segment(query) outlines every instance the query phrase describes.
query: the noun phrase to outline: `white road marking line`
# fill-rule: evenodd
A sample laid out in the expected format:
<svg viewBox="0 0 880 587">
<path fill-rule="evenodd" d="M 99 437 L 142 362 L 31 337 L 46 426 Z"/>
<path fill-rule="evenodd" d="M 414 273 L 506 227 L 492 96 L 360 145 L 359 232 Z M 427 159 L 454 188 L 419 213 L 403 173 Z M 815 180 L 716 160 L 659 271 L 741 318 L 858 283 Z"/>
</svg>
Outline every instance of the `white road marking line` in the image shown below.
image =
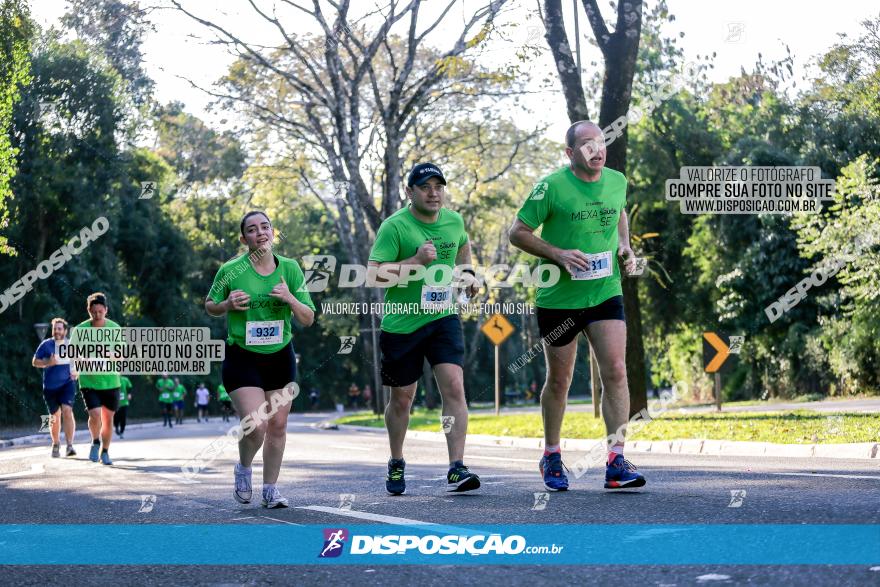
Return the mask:
<svg viewBox="0 0 880 587">
<path fill-rule="evenodd" d="M 0 455 L 0 461 L 13 460 L 24 458 L 27 458 L 42 454 L 45 452 L 45 448 L 41 447 L 34 449 L 20 449 L 15 451 L 10 454 L 4 454 Z"/>
<path fill-rule="evenodd" d="M 196 480 L 188 478 L 181 474 L 159 473 L 155 473 L 155 475 L 160 477 L 180 483 L 185 484 L 199 484 L 200 482 Z"/>
<path fill-rule="evenodd" d="M 828 473 L 784 472 L 768 472 L 763 474 L 787 476 L 799 476 L 824 477 L 854 479 L 867 479 L 880 480 L 880 476 L 862 475 L 832 474 Z"/>
<path fill-rule="evenodd" d="M 248 516 L 246 517 L 235 518 L 231 520 L 233 521 L 236 521 L 250 519 L 254 519 L 254 517 L 252 516 Z"/>
<path fill-rule="evenodd" d="M 22 477 L 37 474 L 41 474 L 45 472 L 43 464 L 32 464 L 30 470 L 0 475 L 0 479 L 5 479 Z"/>
<path fill-rule="evenodd" d="M 352 510 L 342 510 L 335 508 L 323 506 L 312 505 L 310 506 L 297 506 L 297 509 L 301 509 L 333 514 L 348 517 L 397 525 L 422 527 L 426 526 L 441 532 L 461 534 L 467 535 L 474 534 L 476 530 L 443 525 L 405 518 L 384 515 Z"/>
<path fill-rule="evenodd" d="M 474 455 L 468 455 L 465 460 L 486 460 L 506 462 L 515 462 L 528 463 L 537 465 L 537 461 L 534 459 L 521 459 L 501 457 L 480 456 Z"/>
<path fill-rule="evenodd" d="M 335 444 L 333 445 L 327 445 L 328 448 L 335 448 L 347 450 L 372 451 L 376 449 L 365 447 L 349 445 L 343 445 Z"/>
<path fill-rule="evenodd" d="M 297 506 L 296 509 L 301 509 L 333 514 L 343 516 L 398 525 L 420 526 L 424 525 L 431 526 L 437 526 L 437 524 L 404 518 L 353 510 L 343 510 L 332 507 L 313 505 L 308 506 Z"/>
<path fill-rule="evenodd" d="M 302 526 L 302 524 L 298 524 L 296 523 L 267 516 L 256 516 L 258 517 L 267 519 L 287 524 L 292 525 Z"/>
</svg>

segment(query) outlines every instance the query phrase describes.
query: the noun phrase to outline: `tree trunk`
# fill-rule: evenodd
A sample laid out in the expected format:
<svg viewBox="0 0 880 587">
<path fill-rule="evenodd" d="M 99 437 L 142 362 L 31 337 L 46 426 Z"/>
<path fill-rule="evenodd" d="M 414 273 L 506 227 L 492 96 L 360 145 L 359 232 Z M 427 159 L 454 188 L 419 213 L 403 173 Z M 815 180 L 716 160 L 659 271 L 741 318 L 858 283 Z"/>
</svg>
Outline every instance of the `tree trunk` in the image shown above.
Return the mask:
<svg viewBox="0 0 880 587">
<path fill-rule="evenodd" d="M 573 57 L 566 33 L 562 15 L 561 0 L 544 0 L 544 10 L 545 38 L 550 48 L 563 89 L 569 121 L 585 120 L 589 118 L 580 73 Z"/>
<path fill-rule="evenodd" d="M 623 282 L 624 304 L 627 326 L 626 362 L 628 383 L 630 395 L 630 417 L 647 407 L 647 380 L 644 356 L 645 358 L 638 292 L 638 279 L 624 278 Z"/>
</svg>

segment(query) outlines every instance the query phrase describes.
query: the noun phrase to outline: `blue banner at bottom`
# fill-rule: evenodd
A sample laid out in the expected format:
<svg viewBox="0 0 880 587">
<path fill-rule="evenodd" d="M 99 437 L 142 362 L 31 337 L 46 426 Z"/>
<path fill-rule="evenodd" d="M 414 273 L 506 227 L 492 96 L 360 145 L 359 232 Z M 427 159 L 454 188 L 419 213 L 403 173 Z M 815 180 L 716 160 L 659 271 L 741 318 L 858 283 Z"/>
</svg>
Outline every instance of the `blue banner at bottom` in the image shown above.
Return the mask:
<svg viewBox="0 0 880 587">
<path fill-rule="evenodd" d="M 17 565 L 93 564 L 98 565 L 205 565 L 408 564 L 641 565 L 745 564 L 752 565 L 880 565 L 880 525 L 561 525 L 451 526 L 343 525 L 154 525 L 0 525 L 0 564 Z M 202 546 L 228 544 L 233 551 Z M 94 545 L 83 556 L 84 545 Z M 614 557 L 607 556 L 612 545 Z"/>
</svg>

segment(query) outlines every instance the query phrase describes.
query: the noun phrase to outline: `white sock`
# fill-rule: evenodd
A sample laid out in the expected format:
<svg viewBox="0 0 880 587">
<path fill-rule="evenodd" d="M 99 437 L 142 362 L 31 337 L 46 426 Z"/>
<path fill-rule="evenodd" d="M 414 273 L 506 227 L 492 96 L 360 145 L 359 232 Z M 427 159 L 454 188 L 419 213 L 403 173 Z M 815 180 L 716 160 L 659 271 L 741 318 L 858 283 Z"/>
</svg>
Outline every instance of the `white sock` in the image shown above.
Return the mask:
<svg viewBox="0 0 880 587">
<path fill-rule="evenodd" d="M 253 468 L 249 467 L 244 467 L 241 463 L 237 463 L 236 466 L 237 470 L 241 472 L 251 473 Z"/>
<path fill-rule="evenodd" d="M 275 483 L 269 484 L 264 483 L 263 488 L 263 494 L 266 495 L 275 490 L 276 485 Z"/>
</svg>

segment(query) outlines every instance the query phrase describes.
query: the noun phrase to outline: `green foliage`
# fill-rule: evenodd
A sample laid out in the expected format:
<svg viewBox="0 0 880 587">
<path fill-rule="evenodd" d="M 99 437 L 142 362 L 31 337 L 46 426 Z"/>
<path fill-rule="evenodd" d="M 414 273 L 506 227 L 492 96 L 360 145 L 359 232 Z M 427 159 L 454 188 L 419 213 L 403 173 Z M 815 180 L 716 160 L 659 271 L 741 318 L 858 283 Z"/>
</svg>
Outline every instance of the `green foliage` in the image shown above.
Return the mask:
<svg viewBox="0 0 880 587">
<path fill-rule="evenodd" d="M 803 410 L 787 412 L 738 412 L 702 414 L 667 412 L 640 427 L 628 440 L 649 440 L 698 439 L 767 442 L 787 444 L 840 443 L 875 442 L 880 424 L 880 415 L 863 413 L 822 413 Z M 495 416 L 481 413 L 474 413 L 469 416 L 468 433 L 479 434 L 539 438 L 543 436 L 543 426 L 540 413 Z M 578 411 L 566 414 L 561 433 L 563 438 L 586 439 L 600 439 L 606 435 L 604 422 L 594 417 L 591 412 Z M 410 430 L 441 431 L 440 414 L 436 411 L 417 410 L 410 418 Z M 340 424 L 384 427 L 384 420 L 362 413 L 342 417 L 335 421 Z"/>
<path fill-rule="evenodd" d="M 0 225 L 5 228 L 9 219 L 7 199 L 11 198 L 10 182 L 16 171 L 15 158 L 19 151 L 12 145 L 10 132 L 12 123 L 13 107 L 20 97 L 22 87 L 30 83 L 29 54 L 32 30 L 27 4 L 24 0 L 5 0 L 0 7 Z M 7 245 L 6 235 L 0 234 L 0 257 L 14 253 Z"/>
</svg>

